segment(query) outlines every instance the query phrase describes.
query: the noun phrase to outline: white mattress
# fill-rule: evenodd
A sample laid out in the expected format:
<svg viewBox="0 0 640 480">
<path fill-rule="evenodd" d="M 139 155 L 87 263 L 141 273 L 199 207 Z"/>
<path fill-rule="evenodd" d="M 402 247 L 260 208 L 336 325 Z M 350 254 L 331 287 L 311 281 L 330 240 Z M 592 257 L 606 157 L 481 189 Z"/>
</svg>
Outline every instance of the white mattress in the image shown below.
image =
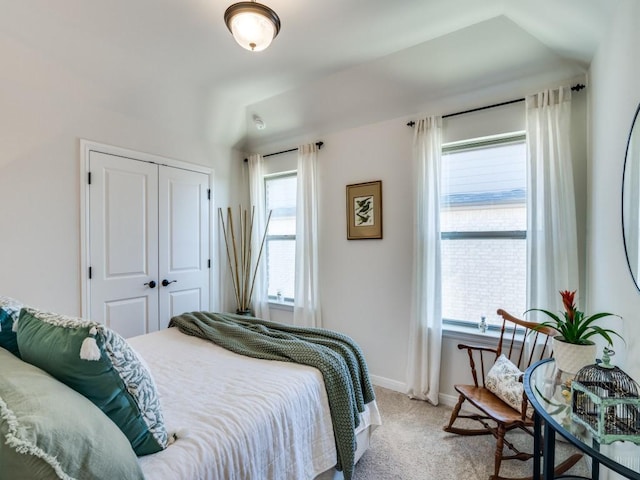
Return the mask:
<svg viewBox="0 0 640 480">
<path fill-rule="evenodd" d="M 327 397 L 321 373 L 315 368 L 290 363 L 255 359 L 235 354 L 204 340 L 182 334 L 175 327 L 127 340 L 147 363 L 158 387 L 165 420 L 169 433 L 177 432 L 178 440 L 162 452 L 139 458 L 145 477 L 151 480 L 223 480 L 248 479 L 297 480 L 311 479 L 336 465 L 337 457 Z M 363 415 L 358 431 L 381 422 L 377 407 L 373 401 Z"/>
</svg>

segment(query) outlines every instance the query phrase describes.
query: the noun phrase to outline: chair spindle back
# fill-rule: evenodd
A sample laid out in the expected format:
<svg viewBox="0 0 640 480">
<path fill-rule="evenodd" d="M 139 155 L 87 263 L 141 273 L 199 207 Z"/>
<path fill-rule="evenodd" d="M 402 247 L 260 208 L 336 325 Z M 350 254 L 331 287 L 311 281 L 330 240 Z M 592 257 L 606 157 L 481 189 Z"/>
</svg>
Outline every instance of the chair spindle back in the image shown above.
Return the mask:
<svg viewBox="0 0 640 480">
<path fill-rule="evenodd" d="M 503 318 L 496 347 L 483 347 L 467 350 L 469 357 L 473 379 L 476 386 L 480 386 L 479 375 L 482 381 L 481 385 L 485 386 L 485 377 L 497 358 L 503 354 L 522 371 L 526 370 L 529 366 L 538 361 L 552 356 L 552 348 L 550 338 L 557 332 L 549 327 L 540 327 L 538 323 L 526 321 L 515 317 L 500 308 L 496 313 Z"/>
</svg>

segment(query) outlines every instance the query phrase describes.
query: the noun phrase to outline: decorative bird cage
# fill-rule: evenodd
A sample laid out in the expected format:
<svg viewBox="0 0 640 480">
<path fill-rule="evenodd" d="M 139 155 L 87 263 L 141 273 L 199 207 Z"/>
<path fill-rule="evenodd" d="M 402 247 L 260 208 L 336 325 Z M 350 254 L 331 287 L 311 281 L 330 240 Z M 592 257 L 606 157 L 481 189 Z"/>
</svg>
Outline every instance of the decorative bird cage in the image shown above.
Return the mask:
<svg viewBox="0 0 640 480">
<path fill-rule="evenodd" d="M 571 385 L 572 413 L 572 419 L 583 425 L 603 444 L 607 444 L 620 440 L 627 440 L 640 445 L 640 386 L 629 376 L 619 368 L 608 363 L 613 351 L 605 347 L 602 363 L 585 366 L 578 371 Z"/>
</svg>

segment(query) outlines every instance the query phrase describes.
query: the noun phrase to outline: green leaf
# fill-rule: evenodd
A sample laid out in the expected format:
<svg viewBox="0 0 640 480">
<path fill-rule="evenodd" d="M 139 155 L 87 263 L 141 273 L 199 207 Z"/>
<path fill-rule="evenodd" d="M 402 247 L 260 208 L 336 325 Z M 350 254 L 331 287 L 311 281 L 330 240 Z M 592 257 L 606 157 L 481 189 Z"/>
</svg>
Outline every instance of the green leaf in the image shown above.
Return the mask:
<svg viewBox="0 0 640 480">
<path fill-rule="evenodd" d="M 557 315 L 547 310 L 535 308 L 533 308 L 524 312 L 525 314 L 532 311 L 538 311 L 544 313 L 553 319 L 556 324 L 560 324 L 563 323 Z"/>
<path fill-rule="evenodd" d="M 610 346 L 613 345 L 612 337 L 608 334 L 612 334 L 618 336 L 626 344 L 624 338 L 614 331 L 610 329 L 605 329 L 601 327 L 597 326 L 592 326 L 591 331 L 584 336 L 584 338 L 589 338 L 594 335 L 599 335 L 603 337 L 607 341 Z"/>
</svg>

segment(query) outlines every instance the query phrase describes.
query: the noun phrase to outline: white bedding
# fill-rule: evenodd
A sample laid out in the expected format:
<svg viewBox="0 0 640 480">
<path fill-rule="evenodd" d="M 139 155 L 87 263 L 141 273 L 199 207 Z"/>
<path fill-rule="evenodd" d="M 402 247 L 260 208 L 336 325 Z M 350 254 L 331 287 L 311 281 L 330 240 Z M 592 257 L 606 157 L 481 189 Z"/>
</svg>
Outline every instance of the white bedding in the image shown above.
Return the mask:
<svg viewBox="0 0 640 480">
<path fill-rule="evenodd" d="M 168 431 L 177 433 L 178 439 L 164 451 L 138 459 L 148 480 L 250 480 L 309 480 L 334 466 L 337 460 L 335 445 L 327 397 L 321 374 L 316 368 L 289 363 L 255 359 L 235 354 L 204 340 L 182 334 L 175 327 L 127 340 L 148 364 L 157 385 Z M 373 401 L 363 415 L 358 431 L 381 422 L 377 407 Z"/>
</svg>

